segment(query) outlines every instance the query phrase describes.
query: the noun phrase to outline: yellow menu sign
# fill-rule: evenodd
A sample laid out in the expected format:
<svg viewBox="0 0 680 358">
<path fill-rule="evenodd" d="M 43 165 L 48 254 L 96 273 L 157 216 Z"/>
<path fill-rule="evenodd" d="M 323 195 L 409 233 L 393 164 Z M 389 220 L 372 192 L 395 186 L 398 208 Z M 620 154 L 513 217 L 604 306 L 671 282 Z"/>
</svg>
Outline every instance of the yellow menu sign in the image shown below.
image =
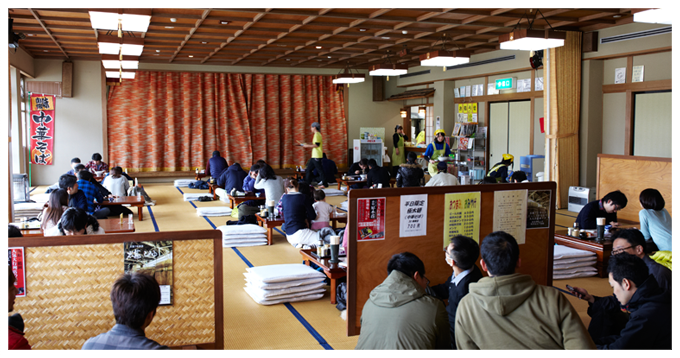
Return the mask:
<svg viewBox="0 0 680 358">
<path fill-rule="evenodd" d="M 458 235 L 463 235 L 471 238 L 479 243 L 480 212 L 481 204 L 481 192 L 467 192 L 465 193 L 451 193 L 445 195 L 444 227 L 443 240 L 445 249 L 447 247 L 452 237 Z"/>
</svg>

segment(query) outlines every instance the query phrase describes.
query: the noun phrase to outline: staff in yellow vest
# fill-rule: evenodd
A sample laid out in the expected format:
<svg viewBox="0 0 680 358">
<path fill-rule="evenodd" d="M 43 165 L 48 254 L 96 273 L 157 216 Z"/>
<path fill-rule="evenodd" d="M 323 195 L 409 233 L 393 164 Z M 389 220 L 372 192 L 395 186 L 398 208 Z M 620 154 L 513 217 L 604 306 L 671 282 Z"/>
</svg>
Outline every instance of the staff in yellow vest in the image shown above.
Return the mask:
<svg viewBox="0 0 680 358">
<path fill-rule="evenodd" d="M 405 162 L 405 151 L 404 144 L 409 138 L 404 134 L 402 125 L 396 125 L 393 137 L 394 144 L 393 151 L 391 158 L 392 160 L 393 176 L 395 176 L 399 165 Z"/>
<path fill-rule="evenodd" d="M 428 145 L 426 150 L 423 156 L 425 160 L 429 161 L 428 170 L 429 174 L 433 176 L 438 173 L 437 166 L 439 156 L 449 156 L 451 153 L 450 148 L 448 144 L 445 140 L 446 133 L 443 129 L 439 129 L 435 131 L 435 137 L 433 142 Z"/>
<path fill-rule="evenodd" d="M 498 183 L 507 183 L 506 179 L 508 175 L 508 166 L 512 165 L 514 160 L 514 156 L 510 154 L 503 154 L 502 156 L 503 160 L 500 162 L 495 164 L 488 172 L 487 177 L 495 178 Z"/>
<path fill-rule="evenodd" d="M 312 172 L 315 168 L 319 176 L 319 188 L 323 189 L 328 186 L 327 180 L 325 178 L 321 161 L 323 157 L 323 140 L 320 131 L 320 125 L 317 121 L 311 124 L 311 130 L 313 134 L 312 143 L 297 143 L 303 147 L 312 149 L 312 156 L 306 167 L 306 172 L 305 181 L 311 184 L 312 177 Z"/>
</svg>

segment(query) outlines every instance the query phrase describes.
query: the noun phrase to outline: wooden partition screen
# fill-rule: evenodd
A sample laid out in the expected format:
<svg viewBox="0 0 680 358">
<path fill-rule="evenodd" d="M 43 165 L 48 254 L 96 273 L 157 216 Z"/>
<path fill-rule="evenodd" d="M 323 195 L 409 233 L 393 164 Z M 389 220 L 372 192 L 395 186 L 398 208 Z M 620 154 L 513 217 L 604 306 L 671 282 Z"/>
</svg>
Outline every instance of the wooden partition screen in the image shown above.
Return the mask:
<svg viewBox="0 0 680 358">
<path fill-rule="evenodd" d="M 642 190 L 649 188 L 657 189 L 662 195 L 665 201 L 665 209 L 672 215 L 672 158 L 648 157 L 602 154 L 598 154 L 597 184 L 596 193 L 598 200 L 611 191 L 620 190 L 625 194 L 628 200 L 628 205 L 617 213 L 617 219 L 632 222 L 639 222 L 639 212 L 642 208 L 639 203 L 639 196 Z"/>
<path fill-rule="evenodd" d="M 390 189 L 361 189 L 351 190 L 349 194 L 349 215 L 350 231 L 348 245 L 348 287 L 347 298 L 348 336 L 357 335 L 360 331 L 360 320 L 364 304 L 368 299 L 370 292 L 387 277 L 387 264 L 392 255 L 407 251 L 416 254 L 424 263 L 427 277 L 433 285 L 443 283 L 452 273 L 452 268 L 445 263 L 444 240 L 444 223 L 445 193 L 481 192 L 480 229 L 480 244 L 484 237 L 493 231 L 494 199 L 494 191 L 529 189 L 529 193 L 534 190 L 549 190 L 551 194 L 549 208 L 549 228 L 526 229 L 526 242 L 520 246 L 521 267 L 517 271 L 531 275 L 538 284 L 552 285 L 552 274 L 555 209 L 555 182 L 541 182 L 539 183 L 470 185 L 460 186 L 400 188 Z M 357 242 L 357 200 L 363 198 L 381 198 L 386 197 L 385 218 L 385 240 Z M 428 197 L 426 236 L 399 238 L 400 222 L 400 196 L 426 193 Z"/>
<path fill-rule="evenodd" d="M 173 305 L 159 306 L 152 324 L 144 330 L 147 337 L 167 346 L 197 346 L 208 349 L 223 349 L 223 281 L 221 232 L 217 230 L 93 235 L 77 236 L 9 238 L 9 247 L 24 247 L 27 297 L 17 297 L 14 311 L 21 313 L 25 322 L 25 336 L 34 349 L 80 349 L 87 339 L 108 331 L 114 326 L 115 320 L 109 295 L 113 283 L 123 272 L 123 243 L 130 241 L 148 241 L 173 240 Z"/>
</svg>

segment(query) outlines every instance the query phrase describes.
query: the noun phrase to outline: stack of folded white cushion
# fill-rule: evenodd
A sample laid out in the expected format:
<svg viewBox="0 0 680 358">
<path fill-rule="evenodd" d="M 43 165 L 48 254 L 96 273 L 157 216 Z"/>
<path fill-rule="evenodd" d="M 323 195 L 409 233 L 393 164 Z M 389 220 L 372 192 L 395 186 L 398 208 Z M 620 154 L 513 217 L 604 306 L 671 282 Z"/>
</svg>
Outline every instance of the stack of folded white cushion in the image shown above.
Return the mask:
<svg viewBox="0 0 680 358">
<path fill-rule="evenodd" d="M 597 269 L 595 268 L 597 257 L 595 253 L 589 251 L 576 249 L 561 245 L 554 245 L 553 275 L 553 279 L 563 279 L 593 276 L 597 274 Z"/>
<path fill-rule="evenodd" d="M 320 189 L 325 192 L 325 196 L 342 196 L 347 194 L 343 191 L 338 189 L 330 188 L 326 188 L 324 189 Z"/>
<path fill-rule="evenodd" d="M 346 200 L 341 203 L 340 208 L 341 208 L 346 211 L 348 211 L 348 201 Z"/>
<path fill-rule="evenodd" d="M 243 225 L 225 225 L 217 227 L 218 230 L 222 231 L 223 237 L 223 247 L 235 247 L 254 246 L 267 245 L 267 240 L 266 229 L 254 224 L 245 224 Z"/>
<path fill-rule="evenodd" d="M 31 218 L 37 217 L 41 213 L 44 208 L 44 203 L 32 202 L 25 203 L 14 203 L 14 219 L 22 217 Z"/>
<path fill-rule="evenodd" d="M 189 184 L 196 181 L 195 179 L 179 179 L 174 181 L 174 186 L 177 187 L 188 187 Z"/>
<path fill-rule="evenodd" d="M 198 216 L 230 216 L 232 212 L 232 209 L 228 207 L 224 206 L 213 206 L 209 207 L 196 207 Z"/>
<path fill-rule="evenodd" d="M 183 196 L 184 201 L 192 201 L 197 200 L 201 197 L 206 196 L 213 197 L 207 193 L 184 193 Z"/>
<path fill-rule="evenodd" d="M 258 304 L 267 305 L 290 302 L 316 300 L 323 297 L 325 290 L 324 285 L 325 275 L 303 264 L 280 264 L 247 268 L 247 272 L 243 274 L 246 278 L 246 284 L 244 289 Z"/>
</svg>

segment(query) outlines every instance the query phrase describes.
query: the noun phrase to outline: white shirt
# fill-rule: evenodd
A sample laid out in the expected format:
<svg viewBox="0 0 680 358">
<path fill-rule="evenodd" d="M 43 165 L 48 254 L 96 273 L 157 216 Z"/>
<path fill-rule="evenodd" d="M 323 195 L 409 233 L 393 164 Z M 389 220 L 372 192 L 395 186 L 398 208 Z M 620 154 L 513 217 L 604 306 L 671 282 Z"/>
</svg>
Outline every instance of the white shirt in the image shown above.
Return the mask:
<svg viewBox="0 0 680 358">
<path fill-rule="evenodd" d="M 105 177 L 103 181 L 102 185 L 108 190 L 115 196 L 127 196 L 127 192 L 129 188 L 129 183 L 126 177 L 121 175 L 119 178 L 115 178 L 109 175 L 110 176 Z"/>
<path fill-rule="evenodd" d="M 313 207 L 316 213 L 316 219 L 312 222 L 330 222 L 330 216 L 333 212 L 333 207 L 325 201 L 314 202 Z"/>
<path fill-rule="evenodd" d="M 441 172 L 435 175 L 426 183 L 425 187 L 434 186 L 443 186 L 460 185 L 459 181 L 458 181 L 457 177 L 449 173 Z"/>
<path fill-rule="evenodd" d="M 454 276 L 452 279 L 452 283 L 457 286 L 458 283 L 474 269 L 472 268 L 469 269 L 464 271 L 457 275 L 456 276 L 454 272 Z"/>
</svg>

